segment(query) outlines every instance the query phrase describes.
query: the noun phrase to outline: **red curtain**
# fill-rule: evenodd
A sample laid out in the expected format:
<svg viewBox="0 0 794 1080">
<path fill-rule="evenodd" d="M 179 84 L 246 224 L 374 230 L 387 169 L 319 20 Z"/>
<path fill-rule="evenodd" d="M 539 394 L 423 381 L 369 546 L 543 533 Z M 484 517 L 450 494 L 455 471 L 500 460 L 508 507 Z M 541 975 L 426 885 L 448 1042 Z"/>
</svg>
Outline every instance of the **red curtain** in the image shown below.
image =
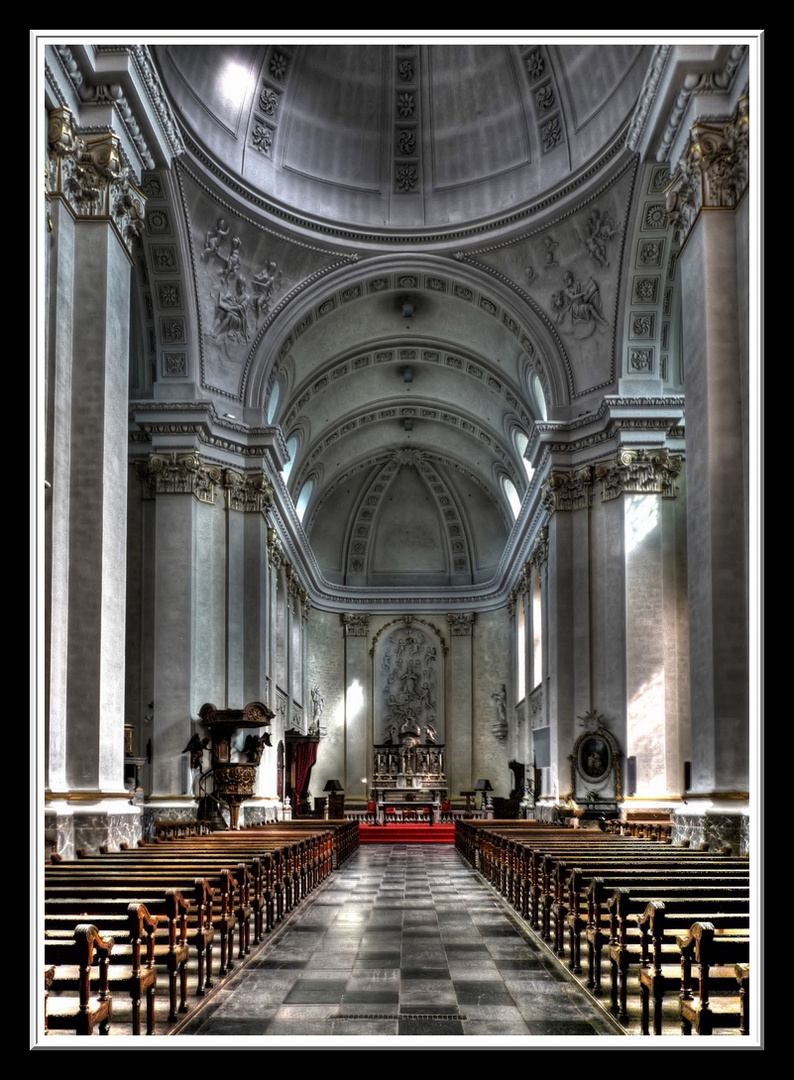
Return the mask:
<svg viewBox="0 0 794 1080">
<path fill-rule="evenodd" d="M 299 806 L 293 809 L 299 813 L 300 806 L 307 795 L 311 771 L 317 759 L 318 743 L 308 741 L 296 744 L 294 751 L 296 790 L 299 802 Z"/>
</svg>

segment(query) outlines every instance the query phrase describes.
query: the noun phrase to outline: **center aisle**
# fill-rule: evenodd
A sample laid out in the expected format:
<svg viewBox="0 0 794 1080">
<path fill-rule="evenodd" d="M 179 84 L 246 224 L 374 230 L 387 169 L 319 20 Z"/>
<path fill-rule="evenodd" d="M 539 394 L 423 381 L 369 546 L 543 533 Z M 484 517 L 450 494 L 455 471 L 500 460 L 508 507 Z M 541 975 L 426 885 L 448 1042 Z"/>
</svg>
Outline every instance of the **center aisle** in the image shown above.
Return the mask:
<svg viewBox="0 0 794 1080">
<path fill-rule="evenodd" d="M 451 846 L 394 844 L 361 848 L 316 895 L 307 899 L 255 955 L 187 1021 L 178 1036 L 394 1036 L 538 1036 L 555 1037 L 620 1035 L 620 1031 L 532 937 L 502 899 L 480 879 Z"/>
</svg>

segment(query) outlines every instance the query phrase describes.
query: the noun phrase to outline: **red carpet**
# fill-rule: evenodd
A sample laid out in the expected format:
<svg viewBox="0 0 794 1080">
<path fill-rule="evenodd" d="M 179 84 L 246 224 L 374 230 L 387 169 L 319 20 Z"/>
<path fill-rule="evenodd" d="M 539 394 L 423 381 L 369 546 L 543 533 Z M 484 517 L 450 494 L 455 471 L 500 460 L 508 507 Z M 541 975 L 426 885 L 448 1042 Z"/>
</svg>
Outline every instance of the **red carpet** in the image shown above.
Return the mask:
<svg viewBox="0 0 794 1080">
<path fill-rule="evenodd" d="M 410 824 L 402 823 L 391 823 L 385 826 L 380 826 L 365 824 L 359 824 L 359 833 L 360 843 L 453 843 L 455 835 L 455 824 L 440 824 L 431 826 L 425 823 Z"/>
</svg>

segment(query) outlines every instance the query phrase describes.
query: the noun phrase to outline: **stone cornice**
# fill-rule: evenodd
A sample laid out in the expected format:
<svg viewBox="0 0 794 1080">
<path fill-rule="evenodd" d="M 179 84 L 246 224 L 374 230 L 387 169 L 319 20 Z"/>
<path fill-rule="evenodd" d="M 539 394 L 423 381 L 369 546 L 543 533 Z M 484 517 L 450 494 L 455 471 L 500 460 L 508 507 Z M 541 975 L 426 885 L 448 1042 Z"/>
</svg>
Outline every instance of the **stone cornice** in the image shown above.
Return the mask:
<svg viewBox="0 0 794 1080">
<path fill-rule="evenodd" d="M 143 432 L 156 448 L 165 445 L 173 446 L 175 442 L 193 442 L 213 453 L 225 464 L 231 465 L 240 459 L 267 459 L 276 471 L 280 471 L 290 458 L 281 429 L 277 426 L 256 427 L 219 417 L 212 402 L 183 403 L 142 401 L 130 403 L 130 422 L 138 429 L 131 431 L 131 439 L 140 445 L 139 433 Z"/>
<path fill-rule="evenodd" d="M 147 45 L 94 45 L 73 43 L 48 45 L 46 73 L 54 97 L 63 104 L 70 103 L 80 111 L 80 124 L 84 123 L 93 107 L 112 111 L 112 122 L 123 139 L 126 159 L 139 177 L 142 170 L 155 168 L 159 164 L 167 164 L 185 149 L 173 111 L 165 95 Z"/>
</svg>

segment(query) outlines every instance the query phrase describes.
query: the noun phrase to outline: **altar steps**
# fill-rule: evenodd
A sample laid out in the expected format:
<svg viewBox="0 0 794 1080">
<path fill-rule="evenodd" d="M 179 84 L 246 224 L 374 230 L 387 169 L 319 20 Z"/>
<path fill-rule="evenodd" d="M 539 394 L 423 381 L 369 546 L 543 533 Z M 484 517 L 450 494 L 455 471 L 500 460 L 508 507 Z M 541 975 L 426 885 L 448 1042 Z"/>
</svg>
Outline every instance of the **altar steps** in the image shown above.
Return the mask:
<svg viewBox="0 0 794 1080">
<path fill-rule="evenodd" d="M 385 826 L 366 824 L 359 824 L 359 839 L 361 844 L 382 843 L 434 843 L 453 844 L 455 836 L 455 824 L 437 824 L 432 826 L 427 823 L 390 823 Z"/>
</svg>

